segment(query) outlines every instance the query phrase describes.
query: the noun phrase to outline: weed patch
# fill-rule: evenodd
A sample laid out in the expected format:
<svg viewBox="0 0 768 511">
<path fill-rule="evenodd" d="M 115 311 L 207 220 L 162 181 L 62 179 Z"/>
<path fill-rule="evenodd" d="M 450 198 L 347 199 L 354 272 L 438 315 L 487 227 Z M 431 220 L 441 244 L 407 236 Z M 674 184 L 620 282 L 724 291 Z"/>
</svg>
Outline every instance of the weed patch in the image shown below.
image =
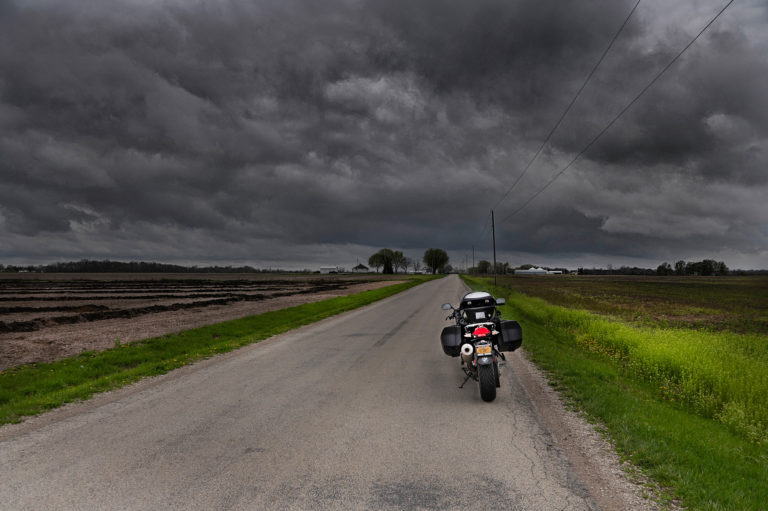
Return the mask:
<svg viewBox="0 0 768 511">
<path fill-rule="evenodd" d="M 728 331 L 739 333 L 768 334 L 768 277 L 700 277 L 588 276 L 505 276 L 498 279 L 500 287 L 512 289 L 530 296 L 544 299 L 550 304 L 563 306 L 568 308 L 585 310 L 640 326 L 666 328 L 685 328 L 714 331 Z"/>
</svg>

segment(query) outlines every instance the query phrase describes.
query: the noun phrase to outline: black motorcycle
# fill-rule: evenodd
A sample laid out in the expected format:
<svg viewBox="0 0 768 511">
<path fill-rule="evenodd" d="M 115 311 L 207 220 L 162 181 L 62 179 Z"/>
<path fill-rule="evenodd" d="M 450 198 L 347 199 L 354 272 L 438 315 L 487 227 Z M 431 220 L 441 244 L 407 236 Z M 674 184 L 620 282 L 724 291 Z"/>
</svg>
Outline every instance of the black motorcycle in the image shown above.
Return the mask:
<svg viewBox="0 0 768 511">
<path fill-rule="evenodd" d="M 517 321 L 502 320 L 497 306 L 505 304 L 504 298 L 495 299 L 492 295 L 486 292 L 471 292 L 463 297 L 457 309 L 448 303 L 442 304 L 442 309 L 452 311 L 447 320 L 454 319 L 456 324 L 444 328 L 441 335 L 441 342 L 444 354 L 454 357 L 460 357 L 462 369 L 466 377 L 460 388 L 471 378 L 479 382 L 481 397 L 486 402 L 494 401 L 496 395 L 496 388 L 500 386 L 498 359 L 506 360 L 504 353 L 513 351 L 520 347 L 522 342 L 522 330 Z"/>
</svg>

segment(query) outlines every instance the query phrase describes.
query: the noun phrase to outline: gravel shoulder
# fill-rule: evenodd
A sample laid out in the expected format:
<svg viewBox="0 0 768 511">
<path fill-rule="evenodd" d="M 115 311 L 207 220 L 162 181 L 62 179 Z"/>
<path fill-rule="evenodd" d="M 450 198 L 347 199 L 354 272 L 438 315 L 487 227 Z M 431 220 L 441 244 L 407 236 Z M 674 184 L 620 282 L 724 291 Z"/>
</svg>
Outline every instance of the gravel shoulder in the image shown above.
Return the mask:
<svg viewBox="0 0 768 511">
<path fill-rule="evenodd" d="M 621 461 L 610 443 L 580 414 L 567 408 L 559 394 L 548 384 L 545 374 L 526 358 L 525 352 L 523 348 L 508 357 L 508 363 L 513 369 L 540 415 L 540 419 L 568 458 L 575 472 L 587 487 L 591 495 L 603 511 L 641 511 L 667 509 L 652 500 L 652 491 L 642 485 L 646 482 L 631 465 Z"/>
</svg>

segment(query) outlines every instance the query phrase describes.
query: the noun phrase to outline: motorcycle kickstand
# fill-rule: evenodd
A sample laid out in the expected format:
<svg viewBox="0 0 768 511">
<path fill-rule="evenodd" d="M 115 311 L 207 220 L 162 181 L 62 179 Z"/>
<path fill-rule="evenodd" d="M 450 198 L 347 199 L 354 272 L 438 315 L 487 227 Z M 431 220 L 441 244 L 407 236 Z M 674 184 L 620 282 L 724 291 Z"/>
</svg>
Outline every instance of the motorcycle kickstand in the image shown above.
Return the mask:
<svg viewBox="0 0 768 511">
<path fill-rule="evenodd" d="M 473 375 L 465 370 L 466 377 L 462 384 L 457 388 L 462 389 L 463 387 L 466 383 L 472 376 Z"/>
</svg>

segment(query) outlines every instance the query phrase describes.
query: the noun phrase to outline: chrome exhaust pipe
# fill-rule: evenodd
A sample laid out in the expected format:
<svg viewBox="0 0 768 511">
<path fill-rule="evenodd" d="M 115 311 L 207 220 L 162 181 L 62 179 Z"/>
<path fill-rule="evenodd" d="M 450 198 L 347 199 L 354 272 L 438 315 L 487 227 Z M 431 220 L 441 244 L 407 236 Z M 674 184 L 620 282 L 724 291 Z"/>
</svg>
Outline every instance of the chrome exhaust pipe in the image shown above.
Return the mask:
<svg viewBox="0 0 768 511">
<path fill-rule="evenodd" d="M 474 347 L 470 344 L 466 343 L 461 346 L 461 357 L 467 366 L 471 367 L 474 359 Z"/>
</svg>

